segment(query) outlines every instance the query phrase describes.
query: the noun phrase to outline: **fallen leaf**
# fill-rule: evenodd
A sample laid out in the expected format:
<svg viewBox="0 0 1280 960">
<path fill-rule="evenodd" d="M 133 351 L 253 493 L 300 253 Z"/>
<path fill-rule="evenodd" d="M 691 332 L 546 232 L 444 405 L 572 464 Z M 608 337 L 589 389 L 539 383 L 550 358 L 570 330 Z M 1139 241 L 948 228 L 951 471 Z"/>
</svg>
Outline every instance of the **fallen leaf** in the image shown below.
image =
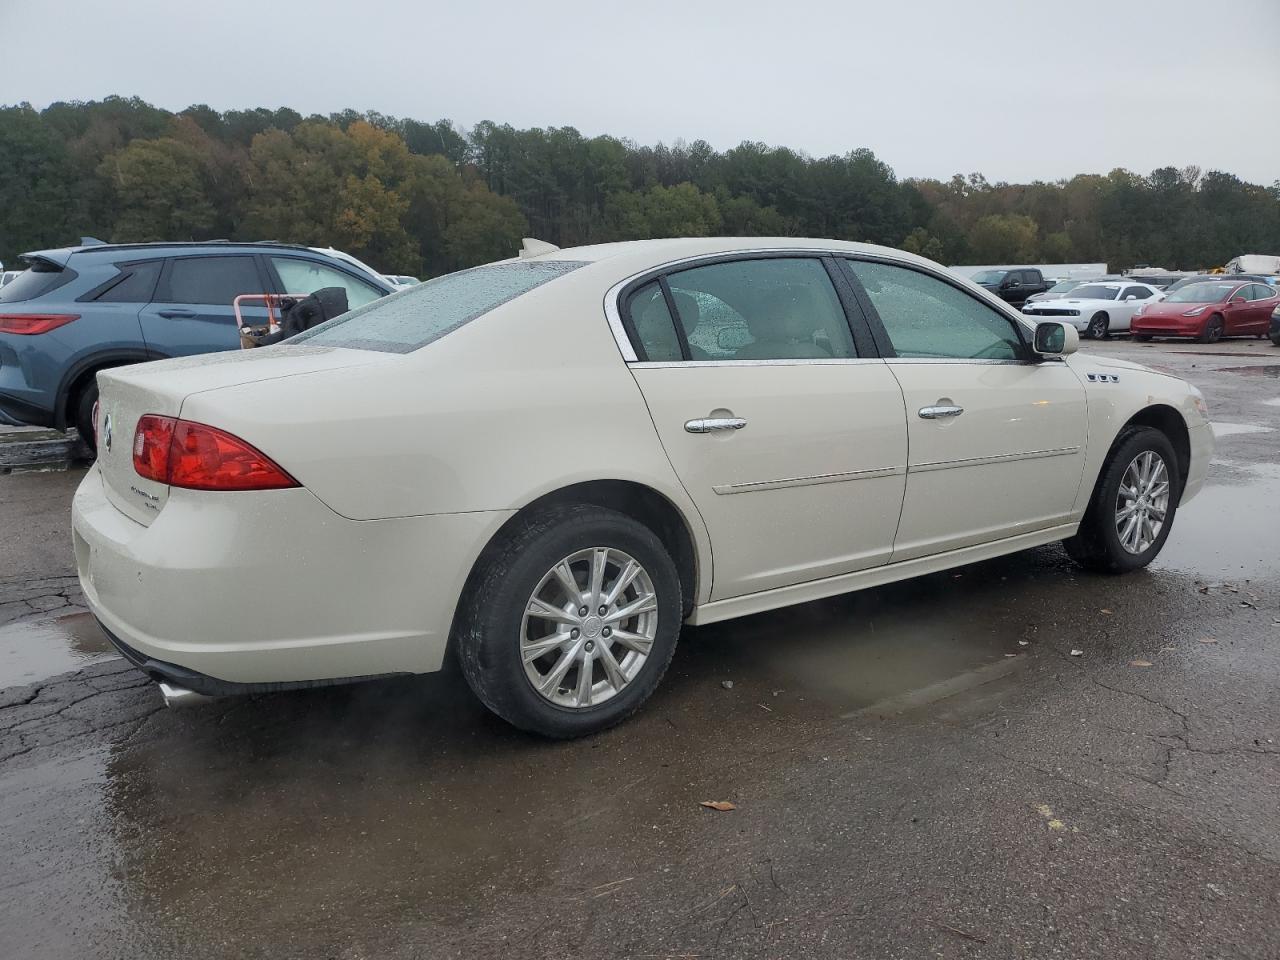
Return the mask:
<svg viewBox="0 0 1280 960">
<path fill-rule="evenodd" d="M 1202 586 L 1198 587 L 1198 592 L 1202 594 L 1206 594 L 1206 595 L 1210 592 L 1210 588 L 1207 584 Z"/>
<path fill-rule="evenodd" d="M 1061 831 L 1065 829 L 1065 824 L 1060 819 L 1050 819 L 1048 822 L 1049 829 L 1056 831 Z"/>
<path fill-rule="evenodd" d="M 1215 644 L 1219 641 L 1215 638 L 1201 638 L 1197 641 L 1203 644 Z"/>
<path fill-rule="evenodd" d="M 1110 615 L 1114 612 L 1111 609 L 1103 608 L 1100 611 L 1101 614 L 1106 615 Z"/>
<path fill-rule="evenodd" d="M 1256 604 L 1248 600 L 1240 600 L 1240 606 L 1249 608 L 1256 609 Z"/>
<path fill-rule="evenodd" d="M 1017 654 L 1015 653 L 1006 653 L 1003 655 L 1007 658 L 1012 658 L 1017 656 Z"/>
<path fill-rule="evenodd" d="M 1024 640 L 1019 640 L 1018 643 L 1021 646 L 1025 646 L 1029 645 L 1030 641 Z"/>
<path fill-rule="evenodd" d="M 762 703 L 759 703 L 756 705 L 766 712 L 772 713 L 774 711 L 769 707 Z"/>
<path fill-rule="evenodd" d="M 732 689 L 735 683 L 731 680 L 725 680 L 721 682 L 721 686 L 725 689 Z"/>
<path fill-rule="evenodd" d="M 1072 649 L 1069 654 L 1073 657 L 1079 657 L 1083 655 L 1083 650 L 1079 649 Z"/>
<path fill-rule="evenodd" d="M 1140 667 L 1144 668 L 1153 666 L 1152 662 L 1145 660 L 1138 659 L 1130 662 L 1130 665 L 1136 667 Z"/>
<path fill-rule="evenodd" d="M 701 801 L 700 805 L 707 808 L 722 812 L 731 811 L 737 809 L 734 803 L 727 801 Z"/>
</svg>

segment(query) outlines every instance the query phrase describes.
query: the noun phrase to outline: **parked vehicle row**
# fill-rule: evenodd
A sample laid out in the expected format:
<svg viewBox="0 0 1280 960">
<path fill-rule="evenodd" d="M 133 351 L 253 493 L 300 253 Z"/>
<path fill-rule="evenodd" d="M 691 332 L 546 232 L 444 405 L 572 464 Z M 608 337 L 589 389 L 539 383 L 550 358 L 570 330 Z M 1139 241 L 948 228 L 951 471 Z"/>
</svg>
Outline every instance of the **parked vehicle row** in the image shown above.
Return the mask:
<svg viewBox="0 0 1280 960">
<path fill-rule="evenodd" d="M 1119 573 L 1144 566 L 1162 549 L 1178 510 L 1203 486 L 1214 441 L 1201 394 L 1177 378 L 1111 357 L 1076 355 L 1077 331 L 1051 317 L 1033 329 L 1008 305 L 928 261 L 901 251 L 833 240 L 708 238 L 627 242 L 561 250 L 542 243 L 522 257 L 446 276 L 356 309 L 268 349 L 208 359 L 182 358 L 101 372 L 100 455 L 74 497 L 74 550 L 86 601 L 120 651 L 178 699 L 436 671 L 453 656 L 478 699 L 515 725 L 554 737 L 580 736 L 620 722 L 647 700 L 668 668 L 682 623 L 707 623 L 869 587 L 1059 540 L 1084 566 Z M 238 602 L 269 590 L 270 604 Z"/>
<path fill-rule="evenodd" d="M 351 307 L 359 307 L 394 291 L 382 276 L 359 266 L 359 261 L 300 246 L 282 244 L 209 242 L 180 244 L 96 244 L 32 252 L 23 256 L 29 267 L 0 290 L 0 422 L 78 429 L 84 442 L 92 444 L 91 413 L 98 394 L 97 374 L 106 369 L 154 359 L 236 349 L 241 345 L 232 302 L 238 295 L 254 293 L 306 294 L 325 287 L 343 287 Z M 267 311 L 260 305 L 249 305 L 241 311 L 250 322 L 264 323 Z"/>
<path fill-rule="evenodd" d="M 1215 279 L 1187 284 L 1167 295 L 1162 301 L 1142 306 L 1132 321 L 1132 332 L 1136 339 L 1146 341 L 1155 336 L 1170 337 L 1192 337 L 1203 343 L 1214 343 L 1226 336 L 1265 336 L 1269 330 L 1272 313 L 1280 303 L 1280 290 L 1265 283 L 1255 281 L 1241 282 L 1235 277 L 1220 276 Z"/>
<path fill-rule="evenodd" d="M 1143 303 L 1163 296 L 1160 290 L 1150 285 L 1125 281 L 1087 283 L 1076 286 L 1060 299 L 1038 301 L 1024 306 L 1022 312 L 1033 319 L 1052 318 L 1071 324 L 1077 331 L 1090 338 L 1101 339 L 1113 332 L 1128 331 L 1133 316 Z"/>
</svg>

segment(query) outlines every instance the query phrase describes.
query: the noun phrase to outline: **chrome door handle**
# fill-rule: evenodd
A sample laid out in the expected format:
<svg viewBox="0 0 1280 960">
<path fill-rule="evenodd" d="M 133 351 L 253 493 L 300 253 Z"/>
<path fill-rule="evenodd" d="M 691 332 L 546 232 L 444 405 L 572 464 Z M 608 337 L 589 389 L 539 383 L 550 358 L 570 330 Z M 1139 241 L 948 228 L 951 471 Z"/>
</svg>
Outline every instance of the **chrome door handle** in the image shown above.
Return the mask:
<svg viewBox="0 0 1280 960">
<path fill-rule="evenodd" d="M 747 424 L 747 420 L 739 418 L 704 418 L 686 421 L 684 428 L 688 433 L 701 434 L 722 431 L 733 431 L 743 429 Z"/>
<path fill-rule="evenodd" d="M 964 408 L 957 405 L 935 405 L 933 406 L 926 406 L 919 409 L 918 416 L 924 419 L 935 419 L 956 417 L 960 415 L 964 412 Z"/>
</svg>

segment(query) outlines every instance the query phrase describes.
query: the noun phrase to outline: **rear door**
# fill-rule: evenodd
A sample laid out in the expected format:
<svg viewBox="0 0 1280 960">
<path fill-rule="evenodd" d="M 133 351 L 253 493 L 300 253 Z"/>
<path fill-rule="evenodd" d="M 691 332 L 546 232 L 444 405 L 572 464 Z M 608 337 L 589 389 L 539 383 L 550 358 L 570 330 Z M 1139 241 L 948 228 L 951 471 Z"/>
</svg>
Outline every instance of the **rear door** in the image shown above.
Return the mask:
<svg viewBox="0 0 1280 960">
<path fill-rule="evenodd" d="M 721 599 L 843 574 L 888 562 L 902 501 L 907 449 L 902 394 L 859 317 L 852 328 L 837 285 L 844 281 L 820 256 L 732 257 L 671 272 L 631 290 L 619 305 L 640 359 L 631 365 L 666 453 L 709 529 L 714 560 L 712 599 Z"/>
<path fill-rule="evenodd" d="M 233 303 L 240 294 L 263 294 L 271 289 L 257 256 L 252 254 L 197 255 L 167 259 L 151 303 L 141 310 L 140 319 L 148 352 L 159 358 L 238 349 L 240 344 Z M 241 310 L 247 322 L 258 324 L 266 323 L 265 307 L 253 306 Z"/>
<path fill-rule="evenodd" d="M 852 258 L 843 262 L 889 357 L 885 363 L 901 384 L 905 400 L 909 447 L 906 493 L 892 559 L 896 562 L 998 540 L 1063 524 L 1071 515 L 1083 468 L 1087 426 L 1085 389 L 1066 362 L 1034 360 L 1015 321 L 944 277 L 904 264 Z"/>
<path fill-rule="evenodd" d="M 1277 303 L 1275 289 L 1266 284 L 1260 283 L 1253 283 L 1249 289 L 1248 314 L 1247 327 L 1241 333 L 1261 335 L 1268 332 L 1270 317 Z"/>
</svg>

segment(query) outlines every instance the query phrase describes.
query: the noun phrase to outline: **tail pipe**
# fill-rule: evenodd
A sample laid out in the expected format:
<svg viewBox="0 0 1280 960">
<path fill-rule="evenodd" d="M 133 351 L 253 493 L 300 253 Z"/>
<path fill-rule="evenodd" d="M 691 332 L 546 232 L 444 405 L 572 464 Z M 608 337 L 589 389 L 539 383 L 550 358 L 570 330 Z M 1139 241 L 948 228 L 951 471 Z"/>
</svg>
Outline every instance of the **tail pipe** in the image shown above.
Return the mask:
<svg viewBox="0 0 1280 960">
<path fill-rule="evenodd" d="M 158 684 L 161 695 L 166 706 L 172 708 L 182 708 L 199 705 L 213 699 L 207 696 L 183 687 L 177 686 L 166 681 L 160 681 Z"/>
</svg>

